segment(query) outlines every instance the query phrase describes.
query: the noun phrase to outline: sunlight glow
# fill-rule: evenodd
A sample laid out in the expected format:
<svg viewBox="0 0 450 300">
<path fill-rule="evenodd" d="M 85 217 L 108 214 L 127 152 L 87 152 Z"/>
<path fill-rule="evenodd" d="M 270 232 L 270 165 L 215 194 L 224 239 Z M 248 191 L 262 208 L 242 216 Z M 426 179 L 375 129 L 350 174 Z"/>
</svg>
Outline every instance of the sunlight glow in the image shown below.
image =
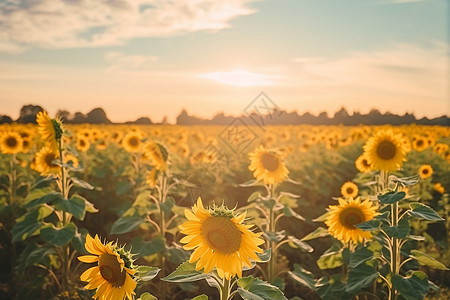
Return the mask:
<svg viewBox="0 0 450 300">
<path fill-rule="evenodd" d="M 261 86 L 274 85 L 273 81 L 274 77 L 269 75 L 258 73 L 251 72 L 244 70 L 233 70 L 235 71 L 221 72 L 216 72 L 204 74 L 200 74 L 199 77 L 209 79 L 223 84 L 235 86 Z"/>
</svg>

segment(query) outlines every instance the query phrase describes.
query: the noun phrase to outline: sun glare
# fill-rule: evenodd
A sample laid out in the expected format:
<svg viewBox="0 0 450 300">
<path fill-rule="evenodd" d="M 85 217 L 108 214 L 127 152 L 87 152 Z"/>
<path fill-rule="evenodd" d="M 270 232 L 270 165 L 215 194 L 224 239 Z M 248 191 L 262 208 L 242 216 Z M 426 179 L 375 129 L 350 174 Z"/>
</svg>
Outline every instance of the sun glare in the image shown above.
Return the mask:
<svg viewBox="0 0 450 300">
<path fill-rule="evenodd" d="M 199 77 L 209 79 L 223 84 L 235 86 L 265 86 L 274 84 L 273 80 L 273 76 L 268 75 L 264 74 L 251 72 L 244 70 L 233 70 L 235 71 L 221 72 L 216 72 L 204 74 L 199 75 Z"/>
</svg>

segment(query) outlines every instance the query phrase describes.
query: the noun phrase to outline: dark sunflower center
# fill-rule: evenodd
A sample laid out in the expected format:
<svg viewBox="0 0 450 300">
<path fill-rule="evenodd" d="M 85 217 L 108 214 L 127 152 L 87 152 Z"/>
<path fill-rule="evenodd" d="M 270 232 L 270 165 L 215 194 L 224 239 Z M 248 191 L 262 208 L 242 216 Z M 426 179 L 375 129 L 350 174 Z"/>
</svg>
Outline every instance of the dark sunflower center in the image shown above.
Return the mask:
<svg viewBox="0 0 450 300">
<path fill-rule="evenodd" d="M 354 191 L 355 190 L 351 187 L 348 187 L 346 190 L 347 194 L 352 195 Z"/>
<path fill-rule="evenodd" d="M 349 208 L 344 209 L 339 216 L 339 220 L 342 225 L 347 228 L 351 229 L 355 229 L 355 225 L 361 223 L 365 221 L 365 216 L 361 209 L 353 207 L 349 207 Z"/>
<path fill-rule="evenodd" d="M 362 162 L 362 164 L 366 167 L 370 167 L 370 164 L 369 164 L 367 159 L 363 159 Z"/>
<path fill-rule="evenodd" d="M 425 169 L 427 168 L 423 169 L 422 173 L 425 175 L 427 175 L 429 173 L 429 169 Z"/>
<path fill-rule="evenodd" d="M 86 146 L 86 142 L 84 140 L 80 140 L 80 142 L 79 142 L 81 147 L 85 147 Z"/>
<path fill-rule="evenodd" d="M 118 261 L 116 255 L 105 254 L 101 254 L 99 261 L 99 266 L 100 272 L 102 277 L 107 281 L 114 287 L 119 287 L 123 285 L 125 281 L 126 277 L 126 273 L 125 269 L 121 271 L 120 263 Z"/>
<path fill-rule="evenodd" d="M 133 137 L 128 140 L 128 144 L 133 147 L 136 147 L 139 143 L 138 139 L 135 137 Z"/>
<path fill-rule="evenodd" d="M 420 146 L 418 147 L 423 146 L 424 142 L 423 140 L 418 140 L 417 142 L 417 146 Z"/>
<path fill-rule="evenodd" d="M 209 247 L 221 254 L 230 254 L 237 251 L 240 247 L 242 235 L 236 225 L 229 218 L 225 217 L 208 217 L 204 222 L 201 228 L 202 235 Z"/>
<path fill-rule="evenodd" d="M 27 148 L 30 144 L 29 140 L 23 140 L 23 143 L 22 144 L 24 148 Z"/>
<path fill-rule="evenodd" d="M 269 171 L 272 172 L 278 169 L 279 165 L 279 159 L 276 155 L 269 153 L 263 153 L 261 157 L 261 161 L 264 168 Z"/>
<path fill-rule="evenodd" d="M 48 166 L 57 166 L 52 162 L 57 158 L 56 155 L 54 153 L 47 153 L 45 156 L 45 161 Z"/>
<path fill-rule="evenodd" d="M 16 147 L 18 143 L 17 139 L 14 137 L 8 137 L 6 140 L 6 145 L 9 147 Z"/>
<path fill-rule="evenodd" d="M 383 141 L 378 145 L 377 150 L 377 155 L 382 159 L 387 160 L 392 159 L 395 155 L 397 150 L 395 145 L 392 142 L 388 141 Z"/>
</svg>

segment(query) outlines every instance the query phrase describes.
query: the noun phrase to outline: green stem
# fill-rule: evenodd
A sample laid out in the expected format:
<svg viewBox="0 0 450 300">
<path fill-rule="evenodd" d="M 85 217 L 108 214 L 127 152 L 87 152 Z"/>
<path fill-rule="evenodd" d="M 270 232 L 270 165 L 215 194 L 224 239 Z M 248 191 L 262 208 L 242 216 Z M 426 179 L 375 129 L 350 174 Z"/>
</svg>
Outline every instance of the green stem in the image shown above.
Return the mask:
<svg viewBox="0 0 450 300">
<path fill-rule="evenodd" d="M 12 154 L 10 162 L 10 175 L 11 173 L 10 182 L 10 193 L 9 204 L 11 215 L 11 226 L 15 225 L 15 217 L 16 219 L 15 212 L 16 180 L 15 158 L 15 154 Z M 16 258 L 16 244 L 11 241 L 11 256 L 10 260 L 11 264 L 11 288 L 13 295 L 15 292 L 15 276 L 14 270 Z"/>
<path fill-rule="evenodd" d="M 224 277 L 223 281 L 223 285 L 220 286 L 221 290 L 220 291 L 220 300 L 228 300 L 230 296 L 230 280 L 229 280 Z"/>
<path fill-rule="evenodd" d="M 267 279 L 269 283 L 272 283 L 275 278 L 274 279 L 275 274 L 276 254 L 276 244 L 275 240 L 270 242 L 270 247 L 272 252 L 271 257 L 268 263 L 268 277 Z M 271 207 L 269 211 L 269 231 L 274 232 L 275 232 L 275 213 L 273 207 Z M 273 184 L 270 188 L 269 200 L 275 198 L 275 187 Z"/>
<path fill-rule="evenodd" d="M 392 237 L 391 254 L 391 277 L 399 274 L 399 264 L 400 260 L 399 245 L 399 241 L 396 237 Z M 398 217 L 399 213 L 398 208 L 398 204 L 397 202 L 391 205 L 391 226 L 398 226 Z M 396 292 L 395 288 L 391 285 L 390 289 L 390 300 L 394 300 L 396 297 Z"/>
<path fill-rule="evenodd" d="M 164 240 L 166 231 L 165 217 L 166 219 L 165 213 L 162 206 L 161 205 L 159 206 L 160 212 L 160 229 L 161 235 Z M 161 189 L 161 199 L 159 199 L 161 203 L 165 203 L 167 196 L 167 179 L 164 175 L 162 182 Z M 161 273 L 161 278 L 165 277 L 165 262 L 166 262 L 164 254 L 160 254 L 161 260 L 161 268 L 160 275 Z M 164 281 L 161 281 L 161 299 L 164 300 L 166 299 L 167 290 L 166 289 L 166 285 Z"/>
<path fill-rule="evenodd" d="M 68 291 L 69 284 L 68 279 L 70 267 L 69 253 L 70 249 L 68 244 L 62 247 L 62 259 L 63 263 L 62 268 L 63 273 L 62 276 L 62 292 Z M 68 199 L 68 192 L 69 194 L 66 172 L 65 168 L 61 164 L 61 193 L 62 197 L 66 200 Z M 71 216 L 67 212 L 62 211 L 62 227 L 66 226 L 70 221 Z M 60 160 L 62 164 L 64 161 L 62 147 L 62 140 L 58 144 Z"/>
</svg>

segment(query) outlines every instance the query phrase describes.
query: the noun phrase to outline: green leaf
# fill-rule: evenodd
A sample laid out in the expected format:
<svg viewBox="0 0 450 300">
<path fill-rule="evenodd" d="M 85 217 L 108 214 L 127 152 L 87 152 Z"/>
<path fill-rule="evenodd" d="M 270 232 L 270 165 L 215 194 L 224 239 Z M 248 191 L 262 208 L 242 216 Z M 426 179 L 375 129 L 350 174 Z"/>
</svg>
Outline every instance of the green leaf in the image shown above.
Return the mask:
<svg viewBox="0 0 450 300">
<path fill-rule="evenodd" d="M 406 195 L 406 193 L 402 191 L 400 192 L 396 192 L 392 191 L 378 196 L 378 200 L 379 200 L 384 204 L 392 204 L 397 202 L 403 199 Z"/>
<path fill-rule="evenodd" d="M 420 271 L 416 271 L 411 274 L 411 276 L 405 277 L 398 275 L 392 275 L 392 284 L 395 289 L 407 300 L 416 300 L 423 299 L 428 292 L 429 286 L 428 280 L 426 274 Z"/>
<path fill-rule="evenodd" d="M 39 233 L 39 230 L 43 224 L 42 220 L 54 211 L 50 208 L 42 206 L 32 210 L 16 220 L 16 224 L 14 226 L 12 230 L 12 242 L 17 242 Z"/>
<path fill-rule="evenodd" d="M 317 265 L 322 269 L 332 269 L 340 266 L 343 264 L 342 251 L 339 246 L 335 244 L 322 255 L 317 261 Z"/>
<path fill-rule="evenodd" d="M 264 186 L 263 183 L 257 180 L 251 180 L 246 182 L 238 185 L 241 187 L 245 187 L 258 186 Z"/>
<path fill-rule="evenodd" d="M 356 294 L 362 289 L 370 285 L 373 281 L 377 279 L 379 275 L 377 271 L 374 267 L 369 265 L 366 263 L 362 263 L 355 268 L 351 268 L 348 274 L 348 278 L 346 287 L 346 291 L 351 294 Z"/>
<path fill-rule="evenodd" d="M 43 239 L 49 243 L 60 247 L 66 244 L 75 236 L 77 229 L 76 224 L 70 223 L 61 228 L 57 228 L 52 224 L 46 226 L 41 229 L 40 234 Z"/>
<path fill-rule="evenodd" d="M 41 197 L 35 198 L 27 203 L 25 206 L 27 209 L 32 208 L 42 204 L 61 199 L 63 199 L 63 198 L 59 192 L 51 192 Z"/>
<path fill-rule="evenodd" d="M 89 183 L 85 181 L 75 177 L 70 177 L 71 180 L 74 185 L 85 189 L 92 190 L 94 189 L 94 186 L 93 186 Z"/>
<path fill-rule="evenodd" d="M 353 297 L 346 292 L 346 285 L 341 280 L 340 275 L 332 275 L 329 281 L 325 276 L 319 279 L 316 284 L 317 292 L 321 298 L 323 300 L 349 299 Z"/>
<path fill-rule="evenodd" d="M 276 204 L 276 203 L 275 199 L 271 199 L 273 198 L 266 200 L 262 200 L 263 205 L 270 209 L 272 209 Z"/>
<path fill-rule="evenodd" d="M 140 281 L 149 281 L 156 277 L 158 274 L 160 270 L 160 269 L 156 267 L 144 266 L 138 266 L 136 269 L 137 271 L 134 276 L 138 277 Z"/>
<path fill-rule="evenodd" d="M 406 186 L 409 186 L 417 184 L 420 180 L 420 176 L 419 174 L 411 176 L 399 178 L 393 175 L 389 176 L 389 180 L 395 183 L 398 182 Z"/>
<path fill-rule="evenodd" d="M 411 250 L 410 254 L 410 258 L 411 257 L 415 259 L 419 262 L 419 264 L 431 267 L 435 269 L 444 270 L 448 270 L 448 268 L 443 264 L 427 254 L 417 250 Z"/>
<path fill-rule="evenodd" d="M 290 241 L 288 243 L 290 247 L 300 249 L 306 252 L 313 252 L 314 249 L 308 244 L 293 236 L 289 236 L 286 238 Z"/>
<path fill-rule="evenodd" d="M 140 226 L 141 224 L 145 222 L 145 221 L 144 217 L 136 216 L 128 216 L 126 217 L 122 217 L 117 220 L 112 226 L 111 230 L 111 234 L 121 234 L 129 232 L 134 230 Z"/>
<path fill-rule="evenodd" d="M 399 221 L 398 226 L 394 226 L 382 225 L 382 228 L 386 234 L 392 237 L 403 239 L 404 237 L 405 239 L 409 232 L 409 224 L 408 219 L 404 218 Z"/>
<path fill-rule="evenodd" d="M 255 192 L 253 192 L 249 197 L 247 200 L 248 203 L 258 200 L 260 197 L 261 199 L 261 193 L 257 191 Z"/>
<path fill-rule="evenodd" d="M 288 300 L 283 294 L 280 289 L 266 282 L 252 276 L 244 277 L 237 280 L 238 288 L 237 290 L 243 299 L 250 300 L 262 300 L 260 299 L 269 300 Z"/>
<path fill-rule="evenodd" d="M 156 235 L 152 240 L 148 241 L 143 241 L 142 237 L 139 236 L 139 237 L 132 241 L 131 245 L 132 245 L 133 250 L 140 254 L 142 256 L 146 256 L 154 254 L 159 253 L 165 250 L 165 239 L 160 235 Z"/>
<path fill-rule="evenodd" d="M 142 294 L 141 294 L 140 298 L 136 299 L 139 300 L 159 300 L 156 297 L 147 292 L 146 292 Z"/>
<path fill-rule="evenodd" d="M 323 214 L 316 218 L 311 221 L 315 222 L 325 222 L 328 217 L 330 212 L 327 212 Z"/>
<path fill-rule="evenodd" d="M 268 249 L 263 250 L 263 253 L 256 253 L 258 257 L 261 261 L 257 262 L 260 263 L 264 263 L 268 262 L 271 258 L 271 250 L 270 248 Z M 256 265 L 256 262 L 251 259 L 250 258 L 251 266 L 252 267 L 243 266 L 243 269 L 244 271 L 253 269 Z"/>
<path fill-rule="evenodd" d="M 30 243 L 21 254 L 18 266 L 19 273 L 23 272 L 29 267 L 37 264 L 41 264 L 47 266 L 49 265 L 50 261 L 49 256 L 55 254 L 56 254 L 55 248 L 52 246 L 47 244 L 43 245 L 36 245 Z"/>
<path fill-rule="evenodd" d="M 126 194 L 127 193 L 132 189 L 133 185 L 130 181 L 126 180 L 122 180 L 124 181 L 121 181 L 117 184 L 116 191 L 117 196 L 121 196 Z"/>
<path fill-rule="evenodd" d="M 168 197 L 164 203 L 160 203 L 160 206 L 166 214 L 170 214 L 171 211 L 173 206 L 175 205 L 175 201 L 172 197 Z"/>
<path fill-rule="evenodd" d="M 298 264 L 294 264 L 294 271 L 289 271 L 288 273 L 291 278 L 297 283 L 301 285 L 305 286 L 313 290 L 316 290 L 315 283 L 315 279 L 313 274 L 309 271 L 303 268 L 299 265 Z"/>
<path fill-rule="evenodd" d="M 198 296 L 197 296 L 191 300 L 208 300 L 208 296 L 203 294 Z"/>
<path fill-rule="evenodd" d="M 305 221 L 305 218 L 299 214 L 295 212 L 292 208 L 286 205 L 285 205 L 283 209 L 283 211 L 286 217 L 293 217 L 299 220 L 304 221 Z"/>
<path fill-rule="evenodd" d="M 286 237 L 286 231 L 284 230 L 276 232 L 269 231 L 263 232 L 263 236 L 266 237 L 264 238 L 270 242 L 279 242 Z"/>
<path fill-rule="evenodd" d="M 373 252 L 364 247 L 360 247 L 362 248 L 359 248 L 350 255 L 349 267 L 351 268 L 355 268 L 364 263 L 372 259 L 374 259 L 374 255 Z"/>
<path fill-rule="evenodd" d="M 408 214 L 414 217 L 431 221 L 444 221 L 444 219 L 439 216 L 432 208 L 424 204 L 420 203 L 413 203 L 409 206 L 413 209 L 409 211 L 408 210 Z"/>
<path fill-rule="evenodd" d="M 353 225 L 356 227 L 364 231 L 371 231 L 379 229 L 380 225 L 381 225 L 381 221 L 376 219 L 373 219 L 371 220 L 357 224 Z"/>
<path fill-rule="evenodd" d="M 169 275 L 161 279 L 161 280 L 169 282 L 188 282 L 197 281 L 211 276 L 211 275 L 207 273 L 208 274 L 203 273 L 200 269 L 200 271 L 195 270 L 196 263 L 190 263 L 187 261 L 183 263 L 176 269 L 176 270 Z"/>
<path fill-rule="evenodd" d="M 75 195 L 71 198 L 66 200 L 61 198 L 54 201 L 54 205 L 56 209 L 72 214 L 73 216 L 79 220 L 84 220 L 85 214 L 85 200 L 82 198 Z"/>
<path fill-rule="evenodd" d="M 325 228 L 321 227 L 319 227 L 301 239 L 302 241 L 306 241 L 322 237 L 325 237 L 330 235 L 329 231 Z"/>
</svg>

